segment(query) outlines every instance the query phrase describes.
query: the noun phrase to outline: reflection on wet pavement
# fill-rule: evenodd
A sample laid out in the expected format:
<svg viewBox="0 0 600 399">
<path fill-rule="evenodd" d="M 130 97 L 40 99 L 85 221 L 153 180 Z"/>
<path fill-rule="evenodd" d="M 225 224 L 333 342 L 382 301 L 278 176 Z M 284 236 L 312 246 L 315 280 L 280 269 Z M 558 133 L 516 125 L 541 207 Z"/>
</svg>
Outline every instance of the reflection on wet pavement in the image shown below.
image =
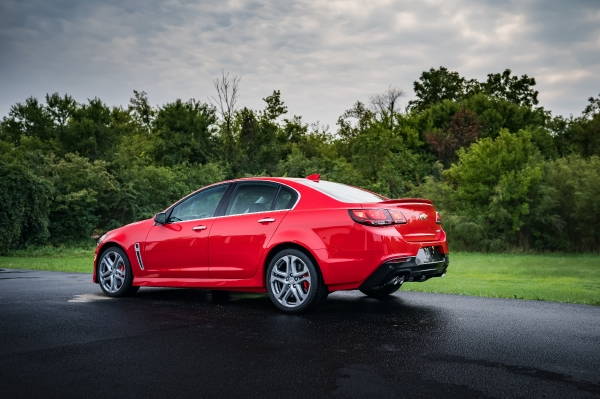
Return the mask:
<svg viewBox="0 0 600 399">
<path fill-rule="evenodd" d="M 403 292 L 384 300 L 370 299 L 357 292 L 333 293 L 322 307 L 308 314 L 287 315 L 277 312 L 266 295 L 203 290 L 142 288 L 134 298 L 101 300 L 100 289 L 88 281 L 88 276 L 31 272 L 31 276 L 41 278 L 0 282 L 0 320 L 4 335 L 0 350 L 0 386 L 20 387 L 15 396 L 30 396 L 40 392 L 67 393 L 74 396 L 179 396 L 228 397 L 232 396 L 385 398 L 402 397 L 588 397 L 600 396 L 600 307 Z M 97 387 L 100 370 L 117 370 L 128 377 Z"/>
</svg>

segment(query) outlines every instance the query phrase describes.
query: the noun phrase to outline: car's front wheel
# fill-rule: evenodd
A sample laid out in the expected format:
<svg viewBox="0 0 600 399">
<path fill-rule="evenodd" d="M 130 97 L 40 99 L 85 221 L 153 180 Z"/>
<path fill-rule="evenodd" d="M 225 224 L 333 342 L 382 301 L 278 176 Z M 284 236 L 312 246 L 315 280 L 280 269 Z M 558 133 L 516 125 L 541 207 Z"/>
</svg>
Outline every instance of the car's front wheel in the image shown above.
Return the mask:
<svg viewBox="0 0 600 399">
<path fill-rule="evenodd" d="M 132 286 L 133 276 L 129 260 L 125 252 L 120 247 L 108 247 L 102 254 L 98 266 L 97 275 L 100 286 L 103 292 L 107 295 L 113 297 L 121 297 L 134 294 L 140 288 L 136 286 Z"/>
<path fill-rule="evenodd" d="M 266 283 L 268 292 L 271 299 L 275 306 L 280 310 L 289 313 L 296 313 L 312 309 L 322 303 L 327 294 L 327 288 L 324 283 L 319 271 L 313 261 L 302 251 L 295 249 L 285 249 L 276 254 L 268 265 L 266 276 Z"/>
</svg>

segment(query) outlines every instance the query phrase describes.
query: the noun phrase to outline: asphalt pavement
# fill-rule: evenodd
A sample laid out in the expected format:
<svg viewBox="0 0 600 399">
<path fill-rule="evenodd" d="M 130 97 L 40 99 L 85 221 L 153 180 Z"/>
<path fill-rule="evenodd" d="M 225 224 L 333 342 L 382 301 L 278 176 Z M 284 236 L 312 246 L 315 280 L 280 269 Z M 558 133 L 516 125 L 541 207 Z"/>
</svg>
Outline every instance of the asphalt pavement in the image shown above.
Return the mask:
<svg viewBox="0 0 600 399">
<path fill-rule="evenodd" d="M 405 292 L 401 290 L 388 300 L 369 299 L 358 292 L 333 293 L 321 308 L 301 316 L 278 313 L 266 295 L 217 293 L 203 290 L 142 288 L 135 297 L 123 299 L 106 298 L 89 275 L 0 269 L 0 398 L 129 398 L 150 397 L 243 398 L 432 398 L 577 398 L 600 397 L 600 307 L 541 302 Z"/>
</svg>

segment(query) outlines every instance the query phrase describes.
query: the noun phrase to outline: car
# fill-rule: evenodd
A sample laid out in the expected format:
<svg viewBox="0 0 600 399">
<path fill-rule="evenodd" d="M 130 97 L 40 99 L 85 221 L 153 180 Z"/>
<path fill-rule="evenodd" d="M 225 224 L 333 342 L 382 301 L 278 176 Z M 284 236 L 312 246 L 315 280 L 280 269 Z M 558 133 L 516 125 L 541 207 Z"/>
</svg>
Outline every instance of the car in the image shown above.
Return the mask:
<svg viewBox="0 0 600 399">
<path fill-rule="evenodd" d="M 184 287 L 234 291 L 268 293 L 275 307 L 284 312 L 295 313 L 313 309 L 325 301 L 329 293 L 341 290 L 359 290 L 369 297 L 384 298 L 394 293 L 406 282 L 421 282 L 430 278 L 444 276 L 449 263 L 448 246 L 440 217 L 430 200 L 414 198 L 393 199 L 359 188 L 321 179 L 318 174 L 304 178 L 267 177 L 238 179 L 217 183 L 195 191 L 152 218 L 127 225 L 108 232 L 99 239 L 95 253 L 93 279 L 107 296 L 116 297 L 132 295 L 141 287 Z"/>
</svg>

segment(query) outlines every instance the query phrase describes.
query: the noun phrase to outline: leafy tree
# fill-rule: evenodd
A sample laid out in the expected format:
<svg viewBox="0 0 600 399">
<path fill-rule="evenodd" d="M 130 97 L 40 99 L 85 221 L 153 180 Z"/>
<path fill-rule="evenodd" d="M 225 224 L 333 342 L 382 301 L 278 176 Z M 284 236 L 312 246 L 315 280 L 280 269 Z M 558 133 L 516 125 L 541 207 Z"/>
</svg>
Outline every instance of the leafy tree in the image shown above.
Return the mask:
<svg viewBox="0 0 600 399">
<path fill-rule="evenodd" d="M 69 123 L 75 114 L 79 106 L 75 100 L 70 96 L 66 94 L 62 97 L 57 93 L 54 93 L 50 95 L 46 94 L 46 110 L 53 122 L 53 126 L 54 132 L 53 136 L 60 137 L 64 135 L 66 130 L 69 128 Z"/>
<path fill-rule="evenodd" d="M 462 99 L 466 93 L 468 86 L 473 84 L 473 80 L 468 82 L 456 72 L 450 71 L 446 68 L 441 66 L 438 70 L 432 68 L 428 71 L 424 71 L 420 76 L 419 81 L 415 81 L 413 85 L 415 94 L 417 98 L 409 102 L 408 107 L 417 112 L 421 112 L 433 105 L 445 100 L 458 101 Z"/>
<path fill-rule="evenodd" d="M 174 103 L 168 103 L 158 110 L 154 123 L 154 147 L 151 151 L 155 160 L 159 165 L 172 166 L 186 162 L 193 163 L 205 163 L 213 160 L 217 144 L 214 135 L 214 126 L 217 121 L 214 108 L 208 104 L 204 104 L 192 99 L 186 102 L 177 99 Z"/>
<path fill-rule="evenodd" d="M 544 127 L 549 119 L 548 114 L 542 109 L 534 109 L 528 106 L 517 105 L 505 99 L 493 97 L 480 93 L 458 102 L 446 100 L 432 106 L 415 117 L 417 121 L 417 129 L 422 133 L 447 130 L 454 114 L 463 109 L 468 109 L 476 114 L 482 128 L 480 136 L 493 138 L 497 137 L 502 128 L 513 132 L 534 127 Z"/>
<path fill-rule="evenodd" d="M 543 159 L 531 139 L 531 133 L 523 130 L 514 135 L 503 129 L 497 139 L 486 138 L 474 143 L 468 150 L 462 149 L 458 152 L 459 161 L 443 173 L 443 183 L 439 189 L 430 187 L 429 193 L 434 196 L 441 206 L 449 215 L 445 219 L 450 236 L 463 248 L 481 250 L 502 250 L 514 246 L 527 246 L 528 235 L 526 231 L 530 224 L 529 216 L 531 204 L 535 204 L 535 196 L 543 175 Z M 431 179 L 429 184 L 435 186 Z"/>
<path fill-rule="evenodd" d="M 77 153 L 90 159 L 95 160 L 106 158 L 108 154 L 112 151 L 121 138 L 123 132 L 114 121 L 115 117 L 119 114 L 125 112 L 117 108 L 111 110 L 98 97 L 88 101 L 88 104 L 83 104 L 73 111 L 71 119 L 66 127 L 59 130 L 57 135 L 60 146 L 60 155 L 64 155 L 70 153 Z"/>
<path fill-rule="evenodd" d="M 444 66 L 436 70 L 432 68 L 428 71 L 422 73 L 418 81 L 414 81 L 414 90 L 417 98 L 409 102 L 409 109 L 421 113 L 431 106 L 446 100 L 458 102 L 477 94 L 482 93 L 488 96 L 503 99 L 513 104 L 523 106 L 532 107 L 538 104 L 537 97 L 539 93 L 532 87 L 536 85 L 535 79 L 523 74 L 520 78 L 511 75 L 511 70 L 507 69 L 500 73 L 488 74 L 486 82 L 480 82 L 475 79 L 467 80 L 455 72 L 448 71 Z"/>
<path fill-rule="evenodd" d="M 284 157 L 286 142 L 279 140 L 281 129 L 277 121 L 279 117 L 287 112 L 287 108 L 281 99 L 279 91 L 275 90 L 272 95 L 263 99 L 266 104 L 265 109 L 257 113 L 245 107 L 237 114 L 236 126 L 239 130 L 238 139 L 238 145 L 241 164 L 236 169 L 249 174 L 272 173 L 277 167 L 278 161 Z M 296 133 L 300 133 L 303 129 L 295 127 Z"/>
<path fill-rule="evenodd" d="M 456 153 L 460 148 L 467 147 L 479 137 L 483 129 L 482 125 L 478 118 L 476 113 L 463 107 L 451 117 L 448 128 L 439 132 L 426 133 L 426 138 L 432 149 L 444 166 L 449 166 L 456 158 Z"/>
<path fill-rule="evenodd" d="M 53 129 L 53 125 L 52 117 L 45 107 L 35 98 L 32 97 L 25 99 L 25 103 L 17 103 L 11 107 L 8 116 L 3 118 L 2 123 L 2 139 L 13 144 L 16 147 L 20 146 L 21 142 L 23 136 L 27 136 L 35 139 L 39 147 L 50 148 L 54 148 L 55 133 Z"/>
<path fill-rule="evenodd" d="M 48 224 L 48 214 L 50 203 L 49 199 L 52 188 L 48 182 L 32 174 L 24 165 L 7 163 L 0 160 L 0 202 L 2 206 L 0 210 L 0 254 L 5 254 L 10 249 L 26 247 L 30 245 L 44 244 L 49 237 Z"/>
<path fill-rule="evenodd" d="M 130 99 L 130 103 L 128 107 L 128 110 L 132 116 L 134 121 L 135 121 L 146 130 L 147 133 L 150 134 L 152 126 L 156 112 L 152 107 L 149 102 L 147 94 L 145 91 L 139 92 L 134 89 L 134 97 Z"/>
<path fill-rule="evenodd" d="M 281 176 L 292 177 L 305 177 L 314 173 L 322 173 L 322 168 L 318 159 L 310 159 L 303 153 L 297 145 L 293 145 L 290 153 L 285 160 L 281 160 L 278 164 L 276 174 Z"/>
<path fill-rule="evenodd" d="M 275 121 L 278 117 L 287 113 L 287 107 L 281 99 L 281 94 L 279 90 L 275 90 L 272 95 L 265 98 L 262 100 L 267 104 L 263 113 L 264 118 L 270 121 Z"/>
<path fill-rule="evenodd" d="M 479 90 L 485 94 L 491 96 L 504 99 L 514 104 L 531 107 L 538 104 L 537 96 L 539 92 L 531 88 L 536 85 L 535 79 L 523 74 L 520 78 L 516 76 L 511 76 L 511 70 L 507 69 L 502 73 L 488 74 L 487 81 L 479 85 Z"/>
<path fill-rule="evenodd" d="M 11 143 L 16 147 L 22 147 L 26 150 L 41 150 L 47 153 L 55 153 L 62 156 L 68 153 L 78 153 L 91 159 L 98 159 L 105 158 L 118 142 L 123 133 L 120 127 L 127 124 L 129 120 L 123 120 L 123 111 L 117 108 L 110 109 L 97 98 L 89 100 L 88 104 L 79 104 L 71 97 L 66 94 L 62 97 L 56 93 L 46 96 L 46 105 L 42 104 L 33 98 L 28 98 L 24 104 L 18 103 L 12 107 L 8 117 L 3 118 L 0 139 Z"/>
<path fill-rule="evenodd" d="M 590 97 L 588 100 L 588 104 L 580 117 L 566 119 L 561 117 L 554 118 L 550 126 L 554 133 L 555 140 L 558 151 L 561 155 L 580 154 L 585 157 L 589 157 L 593 155 L 600 155 L 600 95 L 598 98 Z"/>
<path fill-rule="evenodd" d="M 375 113 L 367 108 L 362 102 L 357 101 L 352 108 L 345 111 L 338 119 L 337 123 L 339 127 L 337 134 L 345 141 L 348 141 L 356 137 L 366 130 L 375 117 Z M 352 120 L 357 120 L 353 125 Z"/>
</svg>

